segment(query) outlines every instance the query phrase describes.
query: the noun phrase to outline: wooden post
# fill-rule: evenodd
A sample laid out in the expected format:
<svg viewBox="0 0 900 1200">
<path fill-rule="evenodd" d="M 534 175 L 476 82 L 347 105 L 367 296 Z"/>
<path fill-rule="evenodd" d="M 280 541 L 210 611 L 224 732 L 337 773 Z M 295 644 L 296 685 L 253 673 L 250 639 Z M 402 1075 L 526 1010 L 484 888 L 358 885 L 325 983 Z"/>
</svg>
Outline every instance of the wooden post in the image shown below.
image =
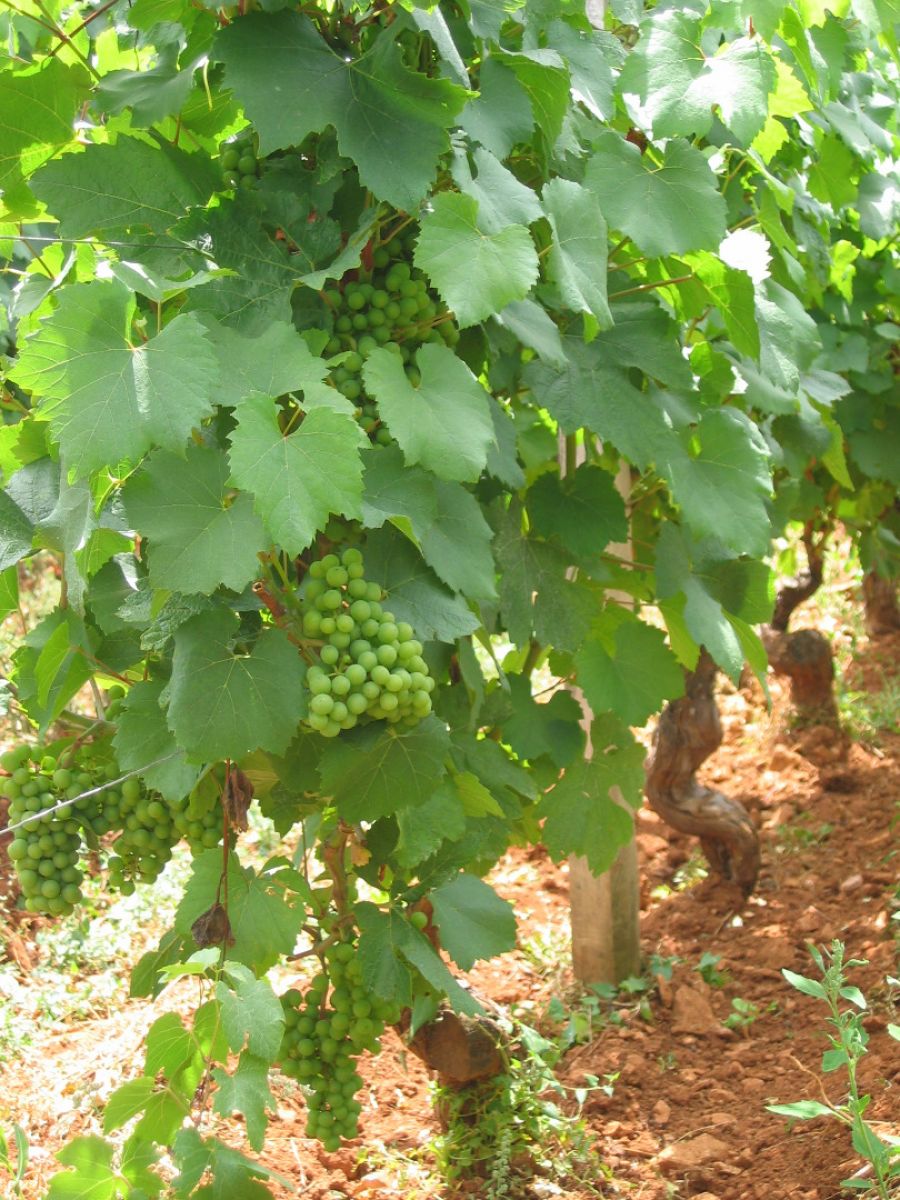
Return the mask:
<svg viewBox="0 0 900 1200">
<path fill-rule="evenodd" d="M 640 972 L 639 905 L 639 882 L 636 843 L 633 838 L 619 853 L 610 869 L 599 876 L 592 873 L 585 859 L 572 855 L 569 860 L 570 903 L 573 967 L 576 978 L 583 983 L 617 983 Z M 591 711 L 580 689 L 572 685 L 570 689 L 583 711 L 582 725 L 587 735 L 586 756 L 591 757 L 593 749 L 590 738 Z M 617 479 L 617 487 L 627 502 L 631 482 L 629 469 L 624 465 Z M 565 439 L 560 435 L 559 463 L 561 476 L 566 472 Z M 630 543 L 610 547 L 611 552 L 627 557 L 632 556 Z M 576 465 L 584 461 L 584 446 L 578 446 Z M 630 604 L 630 597 L 614 593 L 613 598 Z M 624 805 L 624 798 L 613 796 Z"/>
</svg>

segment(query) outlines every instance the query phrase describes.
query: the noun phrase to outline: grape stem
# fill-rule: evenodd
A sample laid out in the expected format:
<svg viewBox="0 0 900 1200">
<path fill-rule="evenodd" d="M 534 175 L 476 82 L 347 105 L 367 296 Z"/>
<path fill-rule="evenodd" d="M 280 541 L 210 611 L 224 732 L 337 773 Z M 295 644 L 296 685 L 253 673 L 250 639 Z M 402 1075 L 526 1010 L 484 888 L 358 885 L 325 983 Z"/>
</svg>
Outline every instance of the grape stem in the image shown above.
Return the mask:
<svg viewBox="0 0 900 1200">
<path fill-rule="evenodd" d="M 324 844 L 321 853 L 322 862 L 333 881 L 333 901 L 338 914 L 342 917 L 348 913 L 348 897 L 346 873 L 344 866 L 344 854 L 348 838 L 353 830 L 341 821 L 334 836 L 329 842 Z"/>
<path fill-rule="evenodd" d="M 341 930 L 346 926 L 352 923 L 352 914 L 346 913 L 337 918 L 335 931 L 328 936 L 315 942 L 310 948 L 286 956 L 286 961 L 295 961 L 316 955 L 320 956 L 329 947 L 341 942 Z M 319 929 L 305 925 L 303 931 L 314 937 L 320 933 Z"/>
</svg>

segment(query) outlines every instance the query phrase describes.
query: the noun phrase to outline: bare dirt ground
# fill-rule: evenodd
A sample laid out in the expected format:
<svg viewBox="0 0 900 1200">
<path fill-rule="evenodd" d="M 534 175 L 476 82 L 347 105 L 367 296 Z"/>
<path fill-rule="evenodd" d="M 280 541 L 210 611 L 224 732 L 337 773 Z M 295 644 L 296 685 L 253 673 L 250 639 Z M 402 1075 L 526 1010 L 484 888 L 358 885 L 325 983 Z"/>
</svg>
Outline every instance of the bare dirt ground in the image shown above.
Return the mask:
<svg viewBox="0 0 900 1200">
<path fill-rule="evenodd" d="M 813 974 L 806 945 L 844 941 L 849 955 L 869 960 L 853 977 L 870 1001 L 868 1054 L 861 1067 L 860 1086 L 874 1097 L 868 1116 L 884 1131 L 900 1132 L 900 1053 L 885 1030 L 900 1003 L 900 986 L 884 983 L 898 972 L 898 820 L 900 816 L 900 730 L 881 732 L 875 745 L 855 743 L 826 728 L 790 730 L 785 699 L 775 681 L 770 714 L 756 685 L 720 695 L 726 742 L 701 770 L 703 779 L 747 805 L 761 833 L 764 863 L 757 892 L 748 901 L 709 878 L 677 891 L 676 873 L 697 862 L 692 840 L 673 834 L 647 809 L 638 816 L 638 845 L 642 866 L 642 943 L 645 955 L 677 960 L 650 996 L 650 1019 L 622 1007 L 621 1023 L 596 1021 L 592 1040 L 574 1046 L 561 1062 L 560 1079 L 574 1088 L 589 1076 L 614 1076 L 611 1095 L 592 1091 L 582 1108 L 590 1135 L 614 1179 L 561 1187 L 537 1181 L 533 1196 L 618 1196 L 646 1200 L 827 1200 L 840 1194 L 839 1182 L 861 1166 L 844 1128 L 822 1119 L 793 1126 L 764 1105 L 805 1098 L 842 1100 L 843 1076 L 818 1074 L 825 1039 L 823 1008 L 786 984 L 781 968 Z M 329 1155 L 303 1136 L 303 1098 L 287 1079 L 275 1084 L 279 1110 L 273 1115 L 263 1160 L 295 1184 L 306 1200 L 417 1200 L 442 1195 L 422 1149 L 438 1130 L 431 1106 L 427 1073 L 392 1034 L 379 1060 L 365 1064 L 364 1141 Z M 135 1000 L 114 1015 L 41 1038 L 24 1055 L 0 1068 L 0 1124 L 21 1123 L 33 1147 L 24 1200 L 42 1195 L 55 1166 L 51 1154 L 76 1133 L 98 1131 L 104 1096 L 139 1066 L 143 1033 L 164 1006 L 188 1009 L 193 998 L 187 988 L 166 992 L 157 1005 Z M 476 968 L 470 978 L 478 992 L 503 1005 L 526 1005 L 527 1019 L 551 1036 L 560 1029 L 546 1015 L 552 998 L 577 1011 L 579 998 L 559 947 L 567 922 L 567 874 L 539 850 L 513 853 L 494 871 L 494 885 L 516 906 L 523 949 Z M 861 644 L 847 680 L 854 688 L 876 690 L 900 676 L 900 635 Z M 708 986 L 696 969 L 703 954 L 719 956 L 720 986 Z M 742 1030 L 723 1026 L 737 999 L 750 1018 Z M 20 928 L 24 955 L 35 953 L 26 928 Z M 240 1146 L 241 1129 L 232 1125 L 228 1138 Z M 469 1194 L 488 1194 L 477 1182 Z"/>
</svg>

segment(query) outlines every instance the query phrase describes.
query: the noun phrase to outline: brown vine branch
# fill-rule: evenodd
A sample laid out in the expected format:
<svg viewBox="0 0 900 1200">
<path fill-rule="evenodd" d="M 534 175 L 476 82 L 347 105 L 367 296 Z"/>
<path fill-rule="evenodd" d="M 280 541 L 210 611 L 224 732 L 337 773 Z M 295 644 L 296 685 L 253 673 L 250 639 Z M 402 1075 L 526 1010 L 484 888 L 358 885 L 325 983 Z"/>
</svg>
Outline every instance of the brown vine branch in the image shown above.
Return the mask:
<svg viewBox="0 0 900 1200">
<path fill-rule="evenodd" d="M 646 766 L 645 792 L 650 805 L 667 823 L 678 831 L 697 836 L 712 869 L 723 878 L 737 884 L 747 896 L 755 886 L 760 864 L 759 835 L 742 803 L 699 783 L 695 772 L 722 742 L 721 724 L 713 692 L 717 666 L 704 648 L 694 671 L 687 673 L 684 696 L 667 704 L 660 718 Z"/>
</svg>

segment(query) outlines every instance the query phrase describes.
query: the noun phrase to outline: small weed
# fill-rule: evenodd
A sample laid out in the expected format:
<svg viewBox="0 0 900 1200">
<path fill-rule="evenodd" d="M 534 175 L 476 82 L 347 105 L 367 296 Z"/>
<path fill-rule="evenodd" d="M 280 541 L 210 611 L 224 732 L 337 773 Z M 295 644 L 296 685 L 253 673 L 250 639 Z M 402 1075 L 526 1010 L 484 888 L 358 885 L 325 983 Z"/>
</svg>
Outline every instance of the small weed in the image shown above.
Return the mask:
<svg viewBox="0 0 900 1200">
<path fill-rule="evenodd" d="M 705 952 L 698 963 L 693 969 L 698 972 L 705 983 L 712 988 L 723 988 L 731 981 L 731 974 L 726 970 L 719 970 L 718 965 L 721 961 L 721 956 Z"/>
<path fill-rule="evenodd" d="M 759 1006 L 752 1002 L 736 996 L 731 1002 L 731 1012 L 723 1022 L 726 1028 L 739 1031 L 746 1035 L 749 1029 L 761 1015 Z"/>
<path fill-rule="evenodd" d="M 885 731 L 896 730 L 900 725 L 900 676 L 889 676 L 880 671 L 880 686 L 877 690 L 863 691 L 846 688 L 843 671 L 839 669 L 837 673 L 837 702 L 842 727 L 853 740 L 865 745 L 878 746 Z"/>
<path fill-rule="evenodd" d="M 694 847 L 685 862 L 675 870 L 671 882 L 660 884 L 652 890 L 651 894 L 654 899 L 664 899 L 673 894 L 688 890 L 705 879 L 708 874 L 708 864 L 705 857 L 699 847 Z"/>
<path fill-rule="evenodd" d="M 571 935 L 567 925 L 544 926 L 522 942 L 520 950 L 540 978 L 550 981 L 561 980 L 571 966 Z"/>
<path fill-rule="evenodd" d="M 848 983 L 845 972 L 855 967 L 866 965 L 864 960 L 844 960 L 844 944 L 835 940 L 824 954 L 814 947 L 809 950 L 822 979 L 814 979 L 783 969 L 782 973 L 789 983 L 803 994 L 822 1001 L 827 1008 L 828 1041 L 831 1047 L 822 1054 L 821 1071 L 826 1074 L 843 1069 L 847 1080 L 847 1094 L 841 1102 L 831 1102 L 820 1083 L 822 1100 L 806 1100 L 767 1106 L 768 1110 L 798 1120 L 808 1120 L 823 1116 L 833 1117 L 849 1129 L 853 1148 L 867 1161 L 868 1167 L 842 1183 L 842 1187 L 858 1192 L 867 1192 L 885 1200 L 896 1197 L 900 1176 L 900 1137 L 878 1134 L 864 1116 L 871 1101 L 870 1095 L 860 1095 L 857 1077 L 860 1062 L 867 1052 L 868 1037 L 863 1024 L 863 1014 L 869 1005 L 860 989 Z M 890 1035 L 900 1043 L 900 1026 L 892 1024 L 887 1027 Z"/>
<path fill-rule="evenodd" d="M 796 823 L 778 826 L 775 831 L 777 840 L 776 853 L 786 855 L 793 854 L 820 845 L 826 841 L 833 831 L 834 827 L 831 823 L 823 822 L 811 829 L 805 822 L 809 819 L 807 814 L 803 813 L 798 815 Z"/>
<path fill-rule="evenodd" d="M 668 1051 L 657 1056 L 657 1064 L 661 1073 L 666 1073 L 677 1069 L 679 1064 L 677 1056 L 673 1051 Z"/>
<path fill-rule="evenodd" d="M 552 1023 L 563 1028 L 556 1034 L 556 1039 L 565 1051 L 575 1044 L 582 1044 L 592 1040 L 596 1032 L 608 1025 L 620 1026 L 632 1015 L 652 1023 L 653 1017 L 650 997 L 656 986 L 656 978 L 671 979 L 674 967 L 680 960 L 676 957 L 652 955 L 649 960 L 644 974 L 623 979 L 618 986 L 604 983 L 590 985 L 577 994 L 569 1005 L 559 997 L 552 997 L 545 1014 Z"/>
</svg>

